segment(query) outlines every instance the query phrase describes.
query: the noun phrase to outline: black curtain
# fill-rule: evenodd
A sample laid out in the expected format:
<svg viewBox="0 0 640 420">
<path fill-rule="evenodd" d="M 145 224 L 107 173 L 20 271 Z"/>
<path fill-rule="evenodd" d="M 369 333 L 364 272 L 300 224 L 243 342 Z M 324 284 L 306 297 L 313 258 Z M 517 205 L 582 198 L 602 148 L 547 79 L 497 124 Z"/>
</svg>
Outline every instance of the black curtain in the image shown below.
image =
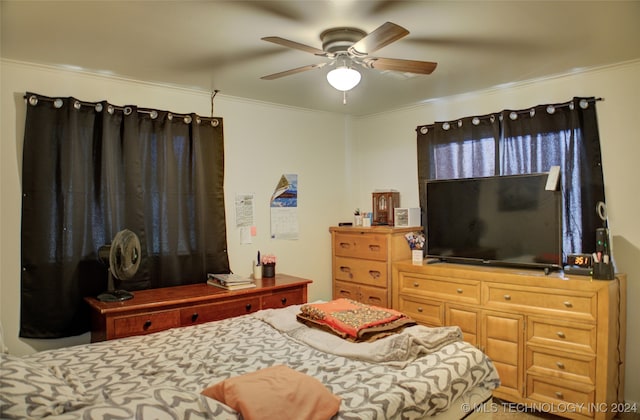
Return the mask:
<svg viewBox="0 0 640 420">
<path fill-rule="evenodd" d="M 453 179 L 486 176 L 491 176 L 497 174 L 498 156 L 498 142 L 500 134 L 500 127 L 497 116 L 491 115 L 486 115 L 481 117 L 468 117 L 450 122 L 442 122 L 418 127 L 417 151 L 419 196 L 422 221 L 426 220 L 426 181 L 433 179 Z"/>
<path fill-rule="evenodd" d="M 57 338 L 85 333 L 90 327 L 88 308 L 82 299 L 107 290 L 107 264 L 98 258 L 98 248 L 110 242 L 119 230 L 128 229 L 138 235 L 142 246 L 141 266 L 133 279 L 116 285 L 127 290 L 138 290 L 206 281 L 206 272 L 228 272 L 224 194 L 224 144 L 222 119 L 180 114 L 131 106 L 120 107 L 104 102 L 85 102 L 72 98 L 52 98 L 28 92 L 23 157 L 21 320 L 19 336 L 30 338 Z"/>
<path fill-rule="evenodd" d="M 541 105 L 519 110 L 505 110 L 491 114 L 469 117 L 417 127 L 417 158 L 421 208 L 426 209 L 425 183 L 431 179 L 446 179 L 546 172 L 553 166 L 560 166 L 563 201 L 563 253 L 591 253 L 595 248 L 595 229 L 606 225 L 596 214 L 597 203 L 605 202 L 603 175 L 595 104 L 598 99 L 577 97 L 568 102 Z"/>
<path fill-rule="evenodd" d="M 529 109 L 516 111 L 505 110 L 501 113 L 502 131 L 500 146 L 500 174 L 505 175 L 526 173 L 547 172 L 553 166 L 560 166 L 560 182 L 563 195 L 563 245 L 564 253 L 592 253 L 595 249 L 595 230 L 600 227 L 606 227 L 606 223 L 599 217 L 596 211 L 597 204 L 605 201 L 599 133 L 598 132 L 595 98 L 575 98 L 565 103 L 539 105 Z"/>
</svg>

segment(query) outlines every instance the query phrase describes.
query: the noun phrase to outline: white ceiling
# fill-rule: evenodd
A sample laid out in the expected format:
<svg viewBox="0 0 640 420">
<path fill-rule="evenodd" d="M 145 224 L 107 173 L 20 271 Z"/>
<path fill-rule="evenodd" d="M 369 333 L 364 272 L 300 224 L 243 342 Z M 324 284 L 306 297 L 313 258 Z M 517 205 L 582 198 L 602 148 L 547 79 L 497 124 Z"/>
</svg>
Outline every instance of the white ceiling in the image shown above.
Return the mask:
<svg viewBox="0 0 640 420">
<path fill-rule="evenodd" d="M 411 105 L 436 98 L 626 61 L 640 59 L 640 1 L 403 1 L 399 0 L 237 1 L 149 1 L 82 0 L 68 1 L 1 0 L 1 58 L 86 70 L 153 82 L 197 88 L 207 91 L 219 90 L 220 94 L 313 109 L 357 115 L 366 115 Z M 432 75 L 412 75 L 363 69 L 362 83 L 347 94 L 347 105 L 342 104 L 342 94 L 329 86 L 325 77 L 328 66 L 270 81 L 260 80 L 261 76 L 328 60 L 303 51 L 290 49 L 260 40 L 266 36 L 277 36 L 321 49 L 320 33 L 326 29 L 340 26 L 357 27 L 369 33 L 388 20 L 409 29 L 409 35 L 375 52 L 374 56 L 439 62 Z"/>
</svg>

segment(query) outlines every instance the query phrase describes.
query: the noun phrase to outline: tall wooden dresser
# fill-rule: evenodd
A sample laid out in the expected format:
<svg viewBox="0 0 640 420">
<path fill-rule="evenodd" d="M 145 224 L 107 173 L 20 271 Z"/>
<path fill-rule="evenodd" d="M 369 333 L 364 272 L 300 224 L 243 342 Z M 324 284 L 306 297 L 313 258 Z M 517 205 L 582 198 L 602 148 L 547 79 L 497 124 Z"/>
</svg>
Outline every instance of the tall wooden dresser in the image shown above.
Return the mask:
<svg viewBox="0 0 640 420">
<path fill-rule="evenodd" d="M 393 308 L 406 313 L 420 323 L 430 326 L 459 325 L 466 340 L 479 348 L 492 359 L 501 379 L 501 386 L 493 392 L 496 397 L 568 418 L 602 420 L 611 418 L 621 411 L 624 398 L 624 381 L 626 333 L 626 276 L 619 273 L 614 280 L 591 280 L 589 276 L 565 275 L 561 272 L 553 272 L 547 275 L 541 270 L 502 268 L 441 263 L 416 266 L 407 261 L 394 264 L 393 279 Z"/>
<path fill-rule="evenodd" d="M 342 297 L 377 306 L 390 307 L 391 303 L 391 266 L 393 262 L 411 258 L 411 250 L 405 236 L 408 232 L 422 232 L 422 227 L 407 227 L 399 228 L 388 226 L 375 226 L 371 227 L 330 227 L 330 232 L 332 236 L 332 267 L 333 297 L 338 298 Z"/>
</svg>

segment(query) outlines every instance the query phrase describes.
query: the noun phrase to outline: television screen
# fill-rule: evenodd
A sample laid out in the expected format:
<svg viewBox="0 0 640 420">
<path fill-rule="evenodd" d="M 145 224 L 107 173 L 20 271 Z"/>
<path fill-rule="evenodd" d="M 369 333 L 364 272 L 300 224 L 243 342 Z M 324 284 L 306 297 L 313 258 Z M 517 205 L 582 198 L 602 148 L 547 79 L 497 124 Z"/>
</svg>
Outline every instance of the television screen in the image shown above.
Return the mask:
<svg viewBox="0 0 640 420">
<path fill-rule="evenodd" d="M 537 174 L 427 181 L 425 190 L 426 198 L 425 230 L 427 239 L 426 256 L 446 261 L 556 268 L 562 267 L 562 244 L 561 192 L 546 190 L 547 173 Z"/>
</svg>

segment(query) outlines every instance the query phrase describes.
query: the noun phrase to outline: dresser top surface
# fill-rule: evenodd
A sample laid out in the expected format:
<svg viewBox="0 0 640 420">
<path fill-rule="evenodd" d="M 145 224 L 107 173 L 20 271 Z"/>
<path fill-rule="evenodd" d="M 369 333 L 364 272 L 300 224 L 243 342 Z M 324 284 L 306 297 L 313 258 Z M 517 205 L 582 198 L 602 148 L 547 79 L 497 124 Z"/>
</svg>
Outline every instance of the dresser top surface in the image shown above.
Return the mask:
<svg viewBox="0 0 640 420">
<path fill-rule="evenodd" d="M 408 227 L 399 227 L 384 225 L 379 225 L 377 226 L 366 227 L 358 226 L 331 226 L 329 229 L 330 232 L 353 233 L 406 233 L 411 232 L 422 231 L 423 228 L 420 226 Z"/>
<path fill-rule="evenodd" d="M 278 273 L 275 278 L 256 280 L 256 287 L 231 291 L 209 285 L 205 282 L 193 284 L 141 290 L 130 292 L 135 296 L 131 299 L 119 302 L 103 302 L 93 297 L 86 297 L 85 301 L 93 308 L 101 313 L 116 312 L 146 308 L 150 308 L 188 302 L 195 303 L 202 301 L 222 300 L 251 295 L 257 295 L 294 287 L 306 287 L 313 280 Z"/>
</svg>

